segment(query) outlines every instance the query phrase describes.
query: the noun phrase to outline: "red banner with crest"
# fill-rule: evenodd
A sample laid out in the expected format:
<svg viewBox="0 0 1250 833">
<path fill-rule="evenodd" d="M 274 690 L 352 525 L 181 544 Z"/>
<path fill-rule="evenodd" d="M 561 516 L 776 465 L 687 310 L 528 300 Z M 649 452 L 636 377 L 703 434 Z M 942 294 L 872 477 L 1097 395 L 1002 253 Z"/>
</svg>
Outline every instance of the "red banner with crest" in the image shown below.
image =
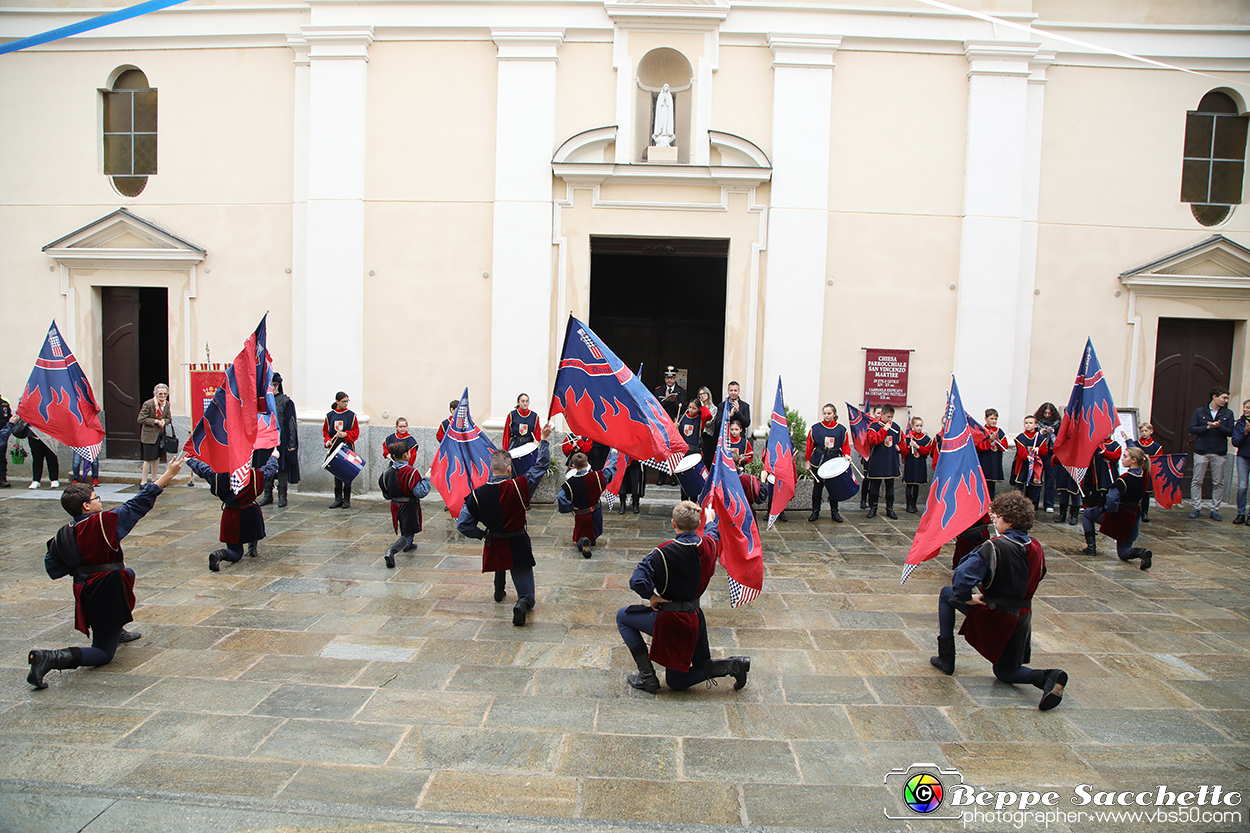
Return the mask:
<svg viewBox="0 0 1250 833">
<path fill-rule="evenodd" d="M 190 414 L 192 427 L 198 425 L 208 404 L 212 401 L 217 389 L 225 379 L 225 367 L 220 363 L 192 363 L 189 368 L 190 378 Z"/>
</svg>

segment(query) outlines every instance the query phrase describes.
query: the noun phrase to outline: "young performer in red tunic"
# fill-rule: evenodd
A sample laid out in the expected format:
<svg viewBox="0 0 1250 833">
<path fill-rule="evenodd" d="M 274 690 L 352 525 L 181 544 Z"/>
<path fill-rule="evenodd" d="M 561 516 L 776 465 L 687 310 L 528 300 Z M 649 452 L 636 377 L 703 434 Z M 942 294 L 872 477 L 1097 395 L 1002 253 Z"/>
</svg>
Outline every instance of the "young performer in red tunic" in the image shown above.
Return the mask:
<svg viewBox="0 0 1250 833">
<path fill-rule="evenodd" d="M 1044 475 L 1042 469 L 1043 459 L 1050 449 L 1048 443 L 1038 430 L 1036 419 L 1032 414 L 1024 418 L 1024 431 L 1015 437 L 1015 454 L 1010 481 L 1012 486 L 1020 490 L 1033 502 L 1035 509 L 1039 508 L 1044 480 Z"/>
<path fill-rule="evenodd" d="M 539 432 L 539 418 L 537 414 L 529 409 L 529 396 L 523 393 L 518 396 L 517 407 L 512 410 L 505 419 L 502 438 L 502 449 L 507 450 L 537 441 Z"/>
<path fill-rule="evenodd" d="M 105 512 L 93 487 L 84 483 L 71 484 L 61 496 L 61 505 L 74 520 L 62 528 L 49 543 L 44 567 L 52 579 L 72 575 L 75 604 L 75 629 L 92 636 L 92 646 L 47 650 L 35 649 L 28 653 L 29 672 L 27 681 L 37 689 L 46 689 L 45 675 L 51 670 L 63 670 L 86 666 L 101 666 L 111 661 L 119 644 L 141 638 L 139 633 L 125 631 L 124 626 L 133 620 L 135 572 L 125 566 L 121 541 L 153 507 L 157 498 L 180 471 L 181 461 L 176 457 L 156 480 L 143 486 L 140 493 L 119 507 Z"/>
<path fill-rule="evenodd" d="M 899 451 L 903 461 L 903 481 L 905 486 L 906 512 L 913 514 L 918 512 L 917 504 L 921 487 L 928 483 L 927 458 L 934 454 L 935 446 L 933 439 L 923 433 L 923 418 L 913 416 L 899 444 Z"/>
<path fill-rule="evenodd" d="M 248 482 L 238 494 L 232 490 L 230 474 L 216 472 L 197 458 L 188 458 L 188 466 L 209 484 L 211 493 L 222 501 L 222 517 L 219 530 L 219 540 L 226 544 L 226 548 L 213 551 L 208 555 L 209 571 L 219 572 L 221 562 L 237 563 L 244 555 L 243 545 L 248 544 L 247 555 L 254 558 L 257 554 L 257 542 L 266 537 L 262 509 L 254 502 L 263 493 L 266 482 L 270 482 L 277 473 L 279 451 L 275 448 L 270 454 L 261 469 L 251 468 Z M 253 466 L 258 462 L 254 456 Z"/>
<path fill-rule="evenodd" d="M 1107 493 L 1104 504 L 1086 509 L 1081 519 L 1088 539 L 1094 541 L 1087 549 L 1090 555 L 1096 554 L 1096 536 L 1093 525 L 1100 524 L 1099 531 L 1117 541 L 1117 554 L 1121 561 L 1140 560 L 1139 569 L 1148 570 L 1152 565 L 1152 551 L 1132 546 L 1139 534 L 1140 515 L 1139 511 L 1144 494 L 1144 481 L 1149 478 L 1149 459 L 1141 448 L 1126 448 L 1123 453 L 1120 462 L 1121 472 Z"/>
<path fill-rule="evenodd" d="M 834 499 L 832 488 L 834 484 L 823 482 L 816 474 L 822 464 L 839 457 L 850 457 L 852 448 L 849 431 L 838 423 L 836 406 L 827 402 L 822 408 L 822 420 L 808 430 L 804 459 L 806 469 L 813 473 L 812 510 L 807 521 L 814 522 L 819 519 L 822 493 L 828 493 L 832 521 L 840 523 L 844 520 L 839 512 L 838 501 Z"/>
<path fill-rule="evenodd" d="M 436 442 L 440 444 L 447 431 L 451 421 L 454 418 L 455 412 L 459 404 L 459 400 L 451 400 L 449 404 L 449 417 L 444 419 L 436 432 Z"/>
<path fill-rule="evenodd" d="M 989 513 L 998 535 L 983 544 L 960 563 L 954 572 L 951 585 L 943 588 L 939 597 L 939 617 L 938 656 L 931 658 L 930 663 L 944 674 L 953 675 L 955 664 L 954 622 L 956 609 L 966 615 L 960 633 L 980 654 L 992 663 L 995 677 L 1004 683 L 1033 685 L 1042 691 L 1038 709 L 1049 710 L 1060 704 L 1069 676 L 1061 669 L 1036 670 L 1025 666 L 1031 656 L 1031 600 L 1047 570 L 1041 544 L 1027 534 L 1036 517 L 1031 501 L 1015 491 L 996 497 Z"/>
<path fill-rule="evenodd" d="M 342 443 L 354 451 L 354 444 L 359 438 L 360 430 L 356 416 L 348 407 L 350 400 L 345 392 L 336 392 L 335 403 L 323 422 L 323 437 L 325 449 L 333 451 Z M 335 477 L 335 499 L 329 508 L 350 508 L 351 491 L 350 484 Z"/>
<path fill-rule="evenodd" d="M 895 409 L 890 405 L 883 405 L 881 409 L 881 417 L 870 424 L 867 434 L 867 444 L 871 448 L 865 474 L 868 491 L 868 519 L 877 516 L 881 484 L 885 483 L 886 516 L 891 519 L 898 519 L 894 509 L 894 482 L 901 472 L 901 462 L 898 447 L 901 441 L 901 429 L 893 420 Z"/>
<path fill-rule="evenodd" d="M 591 558 L 591 549 L 603 533 L 603 519 L 600 498 L 607 485 L 615 475 L 617 452 L 613 450 L 605 467 L 600 471 L 592 471 L 587 454 L 579 451 L 572 454 L 569 475 L 557 495 L 557 506 L 560 513 L 574 515 L 573 539 L 580 554 L 585 558 Z"/>
<path fill-rule="evenodd" d="M 394 460 L 390 452 L 391 443 L 400 442 L 405 445 L 406 449 L 411 449 L 417 445 L 417 439 L 410 433 L 408 421 L 405 417 L 399 417 L 396 421 L 396 431 L 387 437 L 383 445 L 383 458 L 389 460 Z M 402 459 L 407 456 L 406 453 L 397 459 Z"/>
<path fill-rule="evenodd" d="M 674 508 L 671 522 L 677 538 L 659 546 L 638 564 L 630 580 L 630 586 L 646 603 L 620 608 L 616 618 L 618 629 L 637 665 L 638 674 L 626 677 L 630 686 L 653 694 L 659 692 L 660 684 L 652 662 L 665 666 L 667 686 L 674 690 L 683 690 L 707 679 L 731 676 L 735 677 L 734 690 L 745 687 L 751 662 L 748 657 L 731 657 L 719 660 L 711 660 L 706 623 L 699 601 L 716 569 L 719 547 L 716 516 L 710 506 L 707 510 L 703 535 L 698 534 L 700 509 L 694 502 L 682 501 Z M 641 634 L 650 634 L 653 638 L 650 650 Z"/>
<path fill-rule="evenodd" d="M 731 451 L 735 451 L 740 455 L 742 464 L 745 465 L 749 463 L 753 460 L 753 446 L 746 436 L 744 436 L 742 426 L 738 423 L 734 422 L 730 422 L 729 426 L 730 436 L 730 440 L 729 444 Z"/>
<path fill-rule="evenodd" d="M 1163 447 L 1153 436 L 1153 426 L 1147 422 L 1138 427 L 1139 439 L 1134 442 L 1130 441 L 1130 447 L 1139 447 L 1146 453 L 1152 468 L 1156 464 L 1158 456 L 1162 453 Z M 1149 524 L 1149 507 L 1153 491 L 1153 476 L 1146 476 L 1144 480 L 1144 494 L 1142 500 L 1140 522 Z"/>
<path fill-rule="evenodd" d="M 1081 486 L 1083 493 L 1082 503 L 1083 509 L 1082 524 L 1085 529 L 1086 546 L 1082 551 L 1083 555 L 1096 555 L 1096 534 L 1092 530 L 1092 526 L 1086 526 L 1085 513 L 1104 506 L 1108 492 L 1119 475 L 1118 465 L 1122 450 L 1119 445 L 1110 434 L 1096 449 Z"/>
<path fill-rule="evenodd" d="M 390 445 L 388 450 L 392 463 L 379 478 L 379 485 L 385 497 L 389 498 L 391 515 L 394 530 L 400 536 L 388 549 L 384 557 L 387 568 L 395 568 L 395 554 L 401 551 L 406 552 L 416 549 L 412 537 L 422 530 L 422 516 L 420 500 L 430 493 L 431 480 L 422 477 L 414 462 L 418 447 L 415 443 L 410 447 L 402 441 L 396 441 Z"/>
<path fill-rule="evenodd" d="M 494 572 L 495 602 L 502 602 L 505 596 L 505 572 L 510 571 L 519 598 L 513 609 L 513 625 L 525 625 L 528 611 L 535 606 L 534 558 L 530 539 L 526 530 L 526 512 L 529 508 L 531 492 L 546 473 L 550 460 L 549 439 L 552 429 L 549 423 L 542 428 L 540 445 L 535 463 L 525 475 L 511 478 L 512 458 L 505 450 L 492 453 L 490 467 L 491 481 L 473 490 L 466 498 L 457 523 L 458 531 L 470 538 L 485 539 L 482 572 Z"/>
<path fill-rule="evenodd" d="M 984 429 L 975 439 L 975 444 L 990 498 L 994 498 L 996 483 L 1004 480 L 1003 453 L 1007 447 L 1006 435 L 997 425 L 999 414 L 994 408 L 986 409 Z"/>
</svg>

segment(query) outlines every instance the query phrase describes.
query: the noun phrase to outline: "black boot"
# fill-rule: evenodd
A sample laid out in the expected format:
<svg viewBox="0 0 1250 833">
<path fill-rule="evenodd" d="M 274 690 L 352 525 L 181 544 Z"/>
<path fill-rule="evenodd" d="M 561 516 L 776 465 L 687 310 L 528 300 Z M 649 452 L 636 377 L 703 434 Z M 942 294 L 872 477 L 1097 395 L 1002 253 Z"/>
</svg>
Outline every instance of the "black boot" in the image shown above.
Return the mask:
<svg viewBox="0 0 1250 833">
<path fill-rule="evenodd" d="M 654 668 L 649 657 L 648 649 L 645 644 L 640 648 L 631 648 L 631 653 L 636 663 L 639 673 L 627 677 L 628 684 L 634 688 L 656 694 L 660 688 L 660 684 Z"/>
<path fill-rule="evenodd" d="M 1079 515 L 1080 509 L 1078 504 L 1071 507 L 1068 520 L 1068 525 L 1077 525 L 1079 522 Z"/>
<path fill-rule="evenodd" d="M 636 515 L 640 514 L 640 499 L 639 495 L 635 494 L 632 497 L 632 512 Z"/>
<path fill-rule="evenodd" d="M 626 501 L 624 496 L 618 496 L 618 514 L 623 515 L 627 512 L 627 506 Z"/>
<path fill-rule="evenodd" d="M 351 499 L 350 484 L 346 484 L 343 493 L 342 508 L 347 509 L 351 509 Z"/>
<path fill-rule="evenodd" d="M 777 519 L 780 522 L 787 522 L 790 520 L 786 517 L 784 509 L 782 510 Z"/>
<path fill-rule="evenodd" d="M 1140 569 L 1144 571 L 1150 569 L 1153 555 L 1151 550 L 1143 548 L 1134 547 L 1120 560 L 1127 561 L 1136 560 L 1140 559 Z"/>
<path fill-rule="evenodd" d="M 875 517 L 877 513 L 877 505 L 873 504 L 870 504 L 867 513 L 866 517 L 871 518 Z"/>
<path fill-rule="evenodd" d="M 208 557 L 208 563 L 210 571 L 215 572 L 220 572 L 220 564 L 222 560 L 225 560 L 226 551 L 222 549 L 211 552 Z"/>
<path fill-rule="evenodd" d="M 910 514 L 916 514 L 917 510 L 915 501 L 909 500 L 906 506 L 906 512 Z"/>
<path fill-rule="evenodd" d="M 1062 669 L 1049 669 L 1043 672 L 1043 682 L 1039 687 L 1043 690 L 1043 695 L 1039 703 L 1039 710 L 1051 710 L 1061 702 L 1068 679 L 1068 675 Z"/>
<path fill-rule="evenodd" d="M 384 556 L 384 560 L 387 568 L 392 569 L 395 567 L 395 555 L 403 546 L 405 542 L 403 537 L 389 546 Z"/>
<path fill-rule="evenodd" d="M 1085 534 L 1086 547 L 1082 550 L 1082 554 L 1092 556 L 1097 554 L 1097 532 L 1087 532 Z"/>
<path fill-rule="evenodd" d="M 279 508 L 285 508 L 288 504 L 287 494 L 288 484 L 284 473 L 278 480 L 277 485 L 278 502 L 277 504 Z"/>
<path fill-rule="evenodd" d="M 262 506 L 273 504 L 273 495 L 274 483 L 272 479 L 266 481 L 263 494 L 260 500 L 257 501 L 257 505 Z"/>
<path fill-rule="evenodd" d="M 898 517 L 893 508 L 892 502 L 887 502 L 886 509 L 886 517 L 893 520 L 897 520 Z"/>
<path fill-rule="evenodd" d="M 505 586 L 506 574 L 504 571 L 497 571 L 494 575 L 494 602 L 499 603 L 505 599 L 506 593 L 506 584 Z"/>
<path fill-rule="evenodd" d="M 930 658 L 931 665 L 947 675 L 952 675 L 955 667 L 955 642 L 953 637 L 944 638 L 938 636 L 938 655 Z"/>
<path fill-rule="evenodd" d="M 247 556 L 253 558 L 257 557 L 258 553 L 257 548 L 257 542 L 250 542 L 248 546 L 247 552 Z"/>
<path fill-rule="evenodd" d="M 735 678 L 734 690 L 741 690 L 746 684 L 751 662 L 749 657 L 730 657 L 722 660 L 710 660 L 707 666 L 708 671 L 707 675 L 709 679 L 731 676 Z"/>
<path fill-rule="evenodd" d="M 1060 503 L 1055 523 L 1061 524 L 1066 523 L 1068 511 L 1068 506 Z"/>
<path fill-rule="evenodd" d="M 534 597 L 528 595 L 520 598 L 514 606 L 513 615 L 513 622 L 514 626 L 521 626 L 525 625 L 528 611 L 532 609 L 535 605 L 535 601 Z"/>
<path fill-rule="evenodd" d="M 336 478 L 335 481 L 334 493 L 335 497 L 334 502 L 328 507 L 332 509 L 343 507 L 343 483 Z"/>
<path fill-rule="evenodd" d="M 43 677 L 51 670 L 64 670 L 76 668 L 81 664 L 81 650 L 77 651 L 77 657 L 73 648 L 53 650 L 31 650 L 27 658 L 31 668 L 27 678 L 28 682 L 39 690 L 46 689 L 48 686 Z"/>
<path fill-rule="evenodd" d="M 588 537 L 583 537 L 578 540 L 576 545 L 579 552 L 583 558 L 588 559 L 591 557 L 591 549 L 592 545 Z"/>
<path fill-rule="evenodd" d="M 829 503 L 830 503 L 831 518 L 833 522 L 839 523 L 843 523 L 843 519 L 839 512 L 838 502 L 830 499 Z"/>
<path fill-rule="evenodd" d="M 818 504 L 812 510 L 808 518 L 808 522 L 814 522 L 818 520 L 820 516 L 820 509 Z"/>
</svg>

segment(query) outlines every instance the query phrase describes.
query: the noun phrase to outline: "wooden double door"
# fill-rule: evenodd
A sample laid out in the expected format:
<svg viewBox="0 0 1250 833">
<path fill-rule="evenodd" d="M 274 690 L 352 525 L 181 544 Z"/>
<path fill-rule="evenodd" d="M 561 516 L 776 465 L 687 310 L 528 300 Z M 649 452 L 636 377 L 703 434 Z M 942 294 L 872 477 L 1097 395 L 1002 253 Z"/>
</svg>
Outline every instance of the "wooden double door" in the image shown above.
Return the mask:
<svg viewBox="0 0 1250 833">
<path fill-rule="evenodd" d="M 143 402 L 150 398 L 155 385 L 169 382 L 167 289 L 161 288 L 132 287 L 103 287 L 101 291 L 102 313 L 102 361 L 103 383 L 101 402 L 106 433 L 106 457 L 114 459 L 140 459 L 140 427 L 136 419 Z"/>
</svg>

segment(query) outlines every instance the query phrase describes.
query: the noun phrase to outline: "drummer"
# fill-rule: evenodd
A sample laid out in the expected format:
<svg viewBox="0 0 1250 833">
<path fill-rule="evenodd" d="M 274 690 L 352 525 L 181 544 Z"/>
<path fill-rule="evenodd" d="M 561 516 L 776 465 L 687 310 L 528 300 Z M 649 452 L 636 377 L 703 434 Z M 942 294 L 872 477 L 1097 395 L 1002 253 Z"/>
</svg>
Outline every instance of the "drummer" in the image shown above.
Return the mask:
<svg viewBox="0 0 1250 833">
<path fill-rule="evenodd" d="M 585 558 L 591 558 L 591 549 L 603 533 L 603 518 L 600 503 L 600 497 L 615 474 L 618 453 L 613 449 L 604 468 L 599 471 L 592 471 L 587 453 L 576 451 L 570 457 L 570 469 L 565 483 L 557 494 L 557 506 L 560 513 L 574 515 L 573 539 L 578 552 Z"/>
<path fill-rule="evenodd" d="M 701 455 L 701 438 L 704 427 L 708 421 L 712 419 L 711 411 L 696 397 L 688 402 L 685 410 L 677 422 L 678 430 L 687 444 L 687 455 Z M 689 495 L 682 487 L 681 492 L 681 500 L 689 500 L 698 501 L 699 495 Z"/>
<path fill-rule="evenodd" d="M 844 520 L 839 512 L 832 481 L 823 480 L 819 473 L 820 467 L 830 461 L 844 457 L 849 459 L 851 451 L 850 435 L 845 426 L 839 424 L 835 405 L 827 402 L 822 408 L 822 421 L 809 429 L 806 445 L 805 468 L 815 476 L 812 494 L 812 511 L 808 519 L 809 523 L 819 520 L 822 492 L 828 492 L 832 521 L 840 523 Z"/>
<path fill-rule="evenodd" d="M 340 391 L 335 394 L 335 401 L 323 424 L 323 434 L 324 446 L 332 455 L 341 444 L 354 451 L 354 444 L 359 438 L 360 430 L 356 415 L 349 408 L 350 399 L 346 392 Z M 351 483 L 335 476 L 335 500 L 328 508 L 350 508 L 351 492 Z"/>
</svg>

